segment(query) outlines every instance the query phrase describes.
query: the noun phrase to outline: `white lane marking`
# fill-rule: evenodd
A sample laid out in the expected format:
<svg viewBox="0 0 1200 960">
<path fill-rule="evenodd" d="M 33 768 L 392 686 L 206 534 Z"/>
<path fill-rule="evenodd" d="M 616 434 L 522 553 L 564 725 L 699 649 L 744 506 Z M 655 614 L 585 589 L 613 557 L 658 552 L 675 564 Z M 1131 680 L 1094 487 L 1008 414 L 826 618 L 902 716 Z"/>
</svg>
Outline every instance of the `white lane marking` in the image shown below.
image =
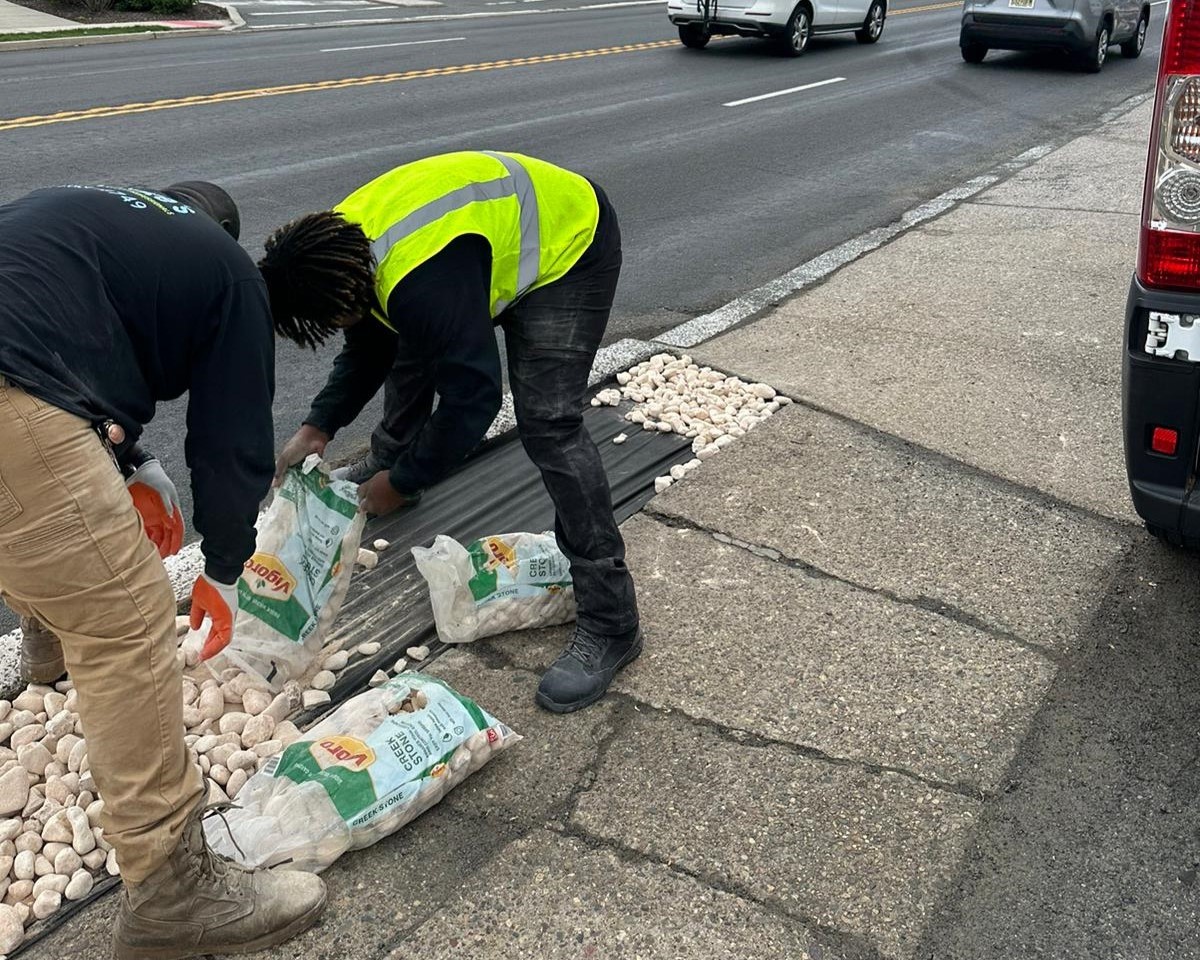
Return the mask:
<svg viewBox="0 0 1200 960">
<path fill-rule="evenodd" d="M 305 15 L 327 14 L 334 13 L 344 14 L 349 12 L 345 7 L 339 8 L 291 10 L 267 12 L 260 13 L 250 10 L 246 10 L 246 16 L 258 18 L 268 17 L 289 16 L 294 16 L 301 13 Z"/>
<path fill-rule="evenodd" d="M 847 78 L 841 77 L 836 77 L 782 90 L 724 103 L 725 107 L 734 107 L 766 100 L 842 82 Z"/>
<path fill-rule="evenodd" d="M 338 52 L 415 45 L 437 44 L 449 42 L 462 41 L 466 39 L 465 37 L 446 38 L 373 44 L 321 49 L 320 52 Z"/>
</svg>

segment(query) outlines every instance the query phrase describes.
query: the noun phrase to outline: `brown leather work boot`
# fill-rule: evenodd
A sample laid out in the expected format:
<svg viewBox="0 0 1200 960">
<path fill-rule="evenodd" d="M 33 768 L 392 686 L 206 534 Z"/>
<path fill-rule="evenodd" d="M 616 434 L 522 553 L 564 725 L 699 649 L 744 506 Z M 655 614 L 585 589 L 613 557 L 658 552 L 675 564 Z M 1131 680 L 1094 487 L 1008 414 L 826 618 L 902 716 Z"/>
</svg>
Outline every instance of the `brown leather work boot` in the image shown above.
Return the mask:
<svg viewBox="0 0 1200 960">
<path fill-rule="evenodd" d="M 22 643 L 20 661 L 20 679 L 27 683 L 49 684 L 59 680 L 66 671 L 61 644 L 58 638 L 47 628 L 34 618 L 21 617 L 20 624 L 22 635 Z"/>
<path fill-rule="evenodd" d="M 277 870 L 247 870 L 213 853 L 206 844 L 198 812 L 188 823 L 179 844 L 167 862 L 140 884 L 125 883 L 114 931 L 114 953 L 117 960 L 180 960 L 212 954 L 244 954 L 279 945 L 311 927 L 326 907 L 326 884 L 313 873 Z"/>
</svg>

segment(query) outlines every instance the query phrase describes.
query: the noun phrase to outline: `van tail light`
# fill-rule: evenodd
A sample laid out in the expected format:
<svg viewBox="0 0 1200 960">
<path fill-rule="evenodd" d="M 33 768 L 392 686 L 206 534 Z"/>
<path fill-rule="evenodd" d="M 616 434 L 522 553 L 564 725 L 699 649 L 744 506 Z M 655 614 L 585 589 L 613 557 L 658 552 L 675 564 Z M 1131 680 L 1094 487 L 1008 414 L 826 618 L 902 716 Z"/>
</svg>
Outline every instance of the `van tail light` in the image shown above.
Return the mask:
<svg viewBox="0 0 1200 960">
<path fill-rule="evenodd" d="M 1176 429 L 1159 426 L 1153 426 L 1151 433 L 1150 447 L 1153 452 L 1166 456 L 1173 456 L 1177 453 L 1179 435 Z"/>
<path fill-rule="evenodd" d="M 1160 58 L 1154 117 L 1147 167 L 1137 273 L 1145 287 L 1200 291 L 1200 0 L 1172 0 L 1168 7 L 1162 54 Z"/>
</svg>

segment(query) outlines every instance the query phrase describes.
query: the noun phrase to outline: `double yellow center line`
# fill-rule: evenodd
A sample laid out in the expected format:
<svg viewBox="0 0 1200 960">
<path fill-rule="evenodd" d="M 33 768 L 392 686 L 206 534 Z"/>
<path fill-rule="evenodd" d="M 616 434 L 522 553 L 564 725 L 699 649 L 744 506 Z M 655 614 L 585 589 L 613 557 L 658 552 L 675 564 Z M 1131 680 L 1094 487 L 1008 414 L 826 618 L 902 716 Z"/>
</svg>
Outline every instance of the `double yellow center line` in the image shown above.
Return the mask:
<svg viewBox="0 0 1200 960">
<path fill-rule="evenodd" d="M 100 119 L 235 101 L 403 82 L 412 80 L 451 76 L 661 49 L 678 46 L 676 40 L 663 40 L 551 54 L 331 80 L 252 88 L 215 93 L 64 111 L 50 114 L 32 115 L 0 120 L 0 132 L 88 120 Z M 947 9 L 959 6 L 959 0 L 893 10 L 891 16 Z"/>
<path fill-rule="evenodd" d="M 678 45 L 676 41 L 657 41 L 552 54 L 349 78 L 245 89 L 216 93 L 65 111 L 0 120 L 0 131 L 19 129 L 86 120 L 107 118 L 195 106 L 269 97 L 394 83 L 412 80 L 457 75 L 651 50 Z"/>
</svg>

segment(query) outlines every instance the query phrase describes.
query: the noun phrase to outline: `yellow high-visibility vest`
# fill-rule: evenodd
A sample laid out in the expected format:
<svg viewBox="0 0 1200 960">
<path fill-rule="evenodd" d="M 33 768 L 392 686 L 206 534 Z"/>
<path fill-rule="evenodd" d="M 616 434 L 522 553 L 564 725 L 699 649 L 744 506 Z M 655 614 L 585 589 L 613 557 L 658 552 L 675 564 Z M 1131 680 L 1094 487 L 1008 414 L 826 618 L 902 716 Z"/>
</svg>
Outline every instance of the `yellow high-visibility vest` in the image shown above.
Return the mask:
<svg viewBox="0 0 1200 960">
<path fill-rule="evenodd" d="M 469 234 L 482 235 L 492 249 L 490 306 L 493 319 L 525 293 L 561 278 L 579 260 L 594 238 L 600 212 L 595 191 L 584 177 L 544 161 L 513 153 L 473 151 L 438 155 L 402 165 L 362 186 L 334 208 L 349 221 L 360 225 L 371 242 L 376 261 L 376 295 L 384 310 L 392 290 L 407 274 L 445 248 L 455 238 Z"/>
</svg>

